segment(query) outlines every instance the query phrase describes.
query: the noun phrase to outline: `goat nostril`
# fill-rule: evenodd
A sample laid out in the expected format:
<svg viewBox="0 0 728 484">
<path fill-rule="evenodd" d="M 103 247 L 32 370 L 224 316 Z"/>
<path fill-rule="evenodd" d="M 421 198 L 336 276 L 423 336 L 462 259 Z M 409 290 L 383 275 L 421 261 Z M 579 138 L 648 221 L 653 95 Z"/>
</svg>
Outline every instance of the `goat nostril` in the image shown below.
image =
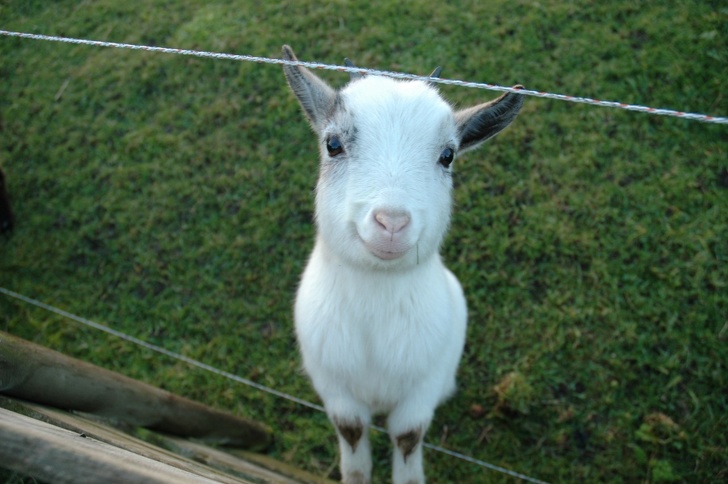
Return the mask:
<svg viewBox="0 0 728 484">
<path fill-rule="evenodd" d="M 408 225 L 410 221 L 410 216 L 406 213 L 399 213 L 377 212 L 374 217 L 377 222 L 383 229 L 392 234 L 398 233 Z"/>
</svg>

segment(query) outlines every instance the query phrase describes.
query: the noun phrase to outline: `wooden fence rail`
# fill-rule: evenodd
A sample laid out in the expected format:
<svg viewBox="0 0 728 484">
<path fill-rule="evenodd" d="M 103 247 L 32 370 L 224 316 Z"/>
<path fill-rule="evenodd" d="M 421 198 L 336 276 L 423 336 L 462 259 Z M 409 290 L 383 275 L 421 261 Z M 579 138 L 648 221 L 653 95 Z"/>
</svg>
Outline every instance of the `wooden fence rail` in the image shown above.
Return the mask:
<svg viewBox="0 0 728 484">
<path fill-rule="evenodd" d="M 0 331 L 0 393 L 11 396 L 60 408 L 82 411 L 118 420 L 133 426 L 143 427 L 173 435 L 196 438 L 220 444 L 244 448 L 263 448 L 271 442 L 270 432 L 258 423 L 217 410 L 108 370 L 83 362 Z"/>
</svg>

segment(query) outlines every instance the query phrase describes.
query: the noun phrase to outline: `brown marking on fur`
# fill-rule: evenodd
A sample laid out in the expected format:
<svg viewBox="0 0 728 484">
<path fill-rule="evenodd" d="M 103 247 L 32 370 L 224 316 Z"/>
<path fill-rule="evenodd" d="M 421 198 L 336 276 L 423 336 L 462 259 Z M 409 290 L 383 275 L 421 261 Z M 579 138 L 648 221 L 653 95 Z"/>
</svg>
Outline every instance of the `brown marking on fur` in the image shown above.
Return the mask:
<svg viewBox="0 0 728 484">
<path fill-rule="evenodd" d="M 344 476 L 343 481 L 344 484 L 370 484 L 370 482 L 361 471 L 354 471 Z"/>
<path fill-rule="evenodd" d="M 402 452 L 405 463 L 409 455 L 411 455 L 414 450 L 420 442 L 422 437 L 422 434 L 420 430 L 413 430 L 406 433 L 400 435 L 396 437 L 396 441 L 397 445 Z"/>
<path fill-rule="evenodd" d="M 355 452 L 364 430 L 363 426 L 358 418 L 354 423 L 343 422 L 334 418 L 334 424 L 345 441 L 351 446 L 353 452 Z"/>
</svg>

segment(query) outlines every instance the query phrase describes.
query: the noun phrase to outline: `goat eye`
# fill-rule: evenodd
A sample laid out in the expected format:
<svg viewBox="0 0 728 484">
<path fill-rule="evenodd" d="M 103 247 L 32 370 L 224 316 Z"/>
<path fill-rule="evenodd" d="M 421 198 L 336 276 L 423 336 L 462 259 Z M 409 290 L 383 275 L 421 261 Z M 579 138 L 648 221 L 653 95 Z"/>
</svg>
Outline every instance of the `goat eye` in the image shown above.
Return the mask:
<svg viewBox="0 0 728 484">
<path fill-rule="evenodd" d="M 337 136 L 330 136 L 327 141 L 326 146 L 329 156 L 334 157 L 342 153 L 344 149 L 343 145 L 340 140 Z"/>
<path fill-rule="evenodd" d="M 448 168 L 452 162 L 455 154 L 454 150 L 450 148 L 445 148 L 440 155 L 438 162 L 445 168 Z"/>
</svg>

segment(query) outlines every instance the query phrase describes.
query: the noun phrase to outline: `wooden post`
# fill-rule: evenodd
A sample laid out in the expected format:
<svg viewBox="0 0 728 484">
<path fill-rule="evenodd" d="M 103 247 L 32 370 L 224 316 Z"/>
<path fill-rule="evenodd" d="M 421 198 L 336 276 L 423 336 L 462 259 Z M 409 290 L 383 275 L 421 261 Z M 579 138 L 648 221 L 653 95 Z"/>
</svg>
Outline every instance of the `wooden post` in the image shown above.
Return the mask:
<svg viewBox="0 0 728 484">
<path fill-rule="evenodd" d="M 270 432 L 262 425 L 212 408 L 113 372 L 67 356 L 0 331 L 0 393 L 19 398 L 65 409 L 81 411 L 115 419 L 125 423 L 183 437 L 194 437 L 221 444 L 245 448 L 263 448 L 271 442 Z"/>
</svg>

